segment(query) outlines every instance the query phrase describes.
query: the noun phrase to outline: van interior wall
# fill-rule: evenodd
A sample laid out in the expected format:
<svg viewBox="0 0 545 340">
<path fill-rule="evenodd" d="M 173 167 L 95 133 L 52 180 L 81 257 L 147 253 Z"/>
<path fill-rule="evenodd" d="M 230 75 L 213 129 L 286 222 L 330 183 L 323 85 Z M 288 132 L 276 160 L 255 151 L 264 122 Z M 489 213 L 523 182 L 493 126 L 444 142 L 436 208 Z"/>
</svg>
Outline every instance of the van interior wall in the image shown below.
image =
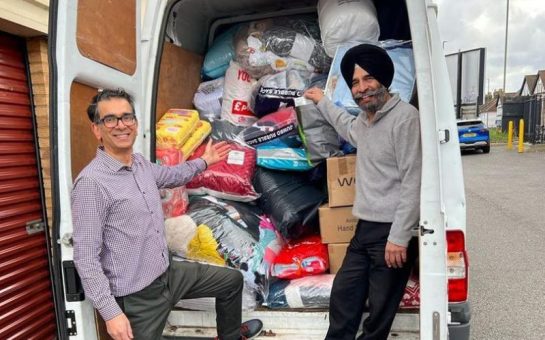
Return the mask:
<svg viewBox="0 0 545 340">
<path fill-rule="evenodd" d="M 74 180 L 81 171 L 95 156 L 98 142 L 92 132 L 91 128 L 91 124 L 87 115 L 87 109 L 90 99 L 97 94 L 98 89 L 75 81 L 72 83 L 70 91 L 70 135 L 71 157 L 71 163 L 72 177 Z"/>
<path fill-rule="evenodd" d="M 201 55 L 177 46 L 169 42 L 164 42 L 158 81 L 157 101 L 156 106 L 156 121 L 158 121 L 168 109 L 173 108 L 189 109 L 193 108 L 192 99 L 201 81 L 200 74 L 204 57 Z"/>
</svg>

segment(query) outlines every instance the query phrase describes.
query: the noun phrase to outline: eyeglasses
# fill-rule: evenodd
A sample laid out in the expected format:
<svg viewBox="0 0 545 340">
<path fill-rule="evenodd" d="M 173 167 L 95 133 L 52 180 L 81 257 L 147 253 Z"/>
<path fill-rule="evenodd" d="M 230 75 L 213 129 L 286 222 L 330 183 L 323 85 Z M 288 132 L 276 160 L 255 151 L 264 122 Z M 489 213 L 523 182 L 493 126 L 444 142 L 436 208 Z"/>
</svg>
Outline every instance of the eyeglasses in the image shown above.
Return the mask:
<svg viewBox="0 0 545 340">
<path fill-rule="evenodd" d="M 122 121 L 124 125 L 128 127 L 133 126 L 136 122 L 136 117 L 134 113 L 123 113 L 121 117 L 117 117 L 117 116 L 112 114 L 104 117 L 96 122 L 96 124 L 102 124 L 106 127 L 109 128 L 113 128 L 117 126 L 120 120 L 121 121 Z"/>
</svg>

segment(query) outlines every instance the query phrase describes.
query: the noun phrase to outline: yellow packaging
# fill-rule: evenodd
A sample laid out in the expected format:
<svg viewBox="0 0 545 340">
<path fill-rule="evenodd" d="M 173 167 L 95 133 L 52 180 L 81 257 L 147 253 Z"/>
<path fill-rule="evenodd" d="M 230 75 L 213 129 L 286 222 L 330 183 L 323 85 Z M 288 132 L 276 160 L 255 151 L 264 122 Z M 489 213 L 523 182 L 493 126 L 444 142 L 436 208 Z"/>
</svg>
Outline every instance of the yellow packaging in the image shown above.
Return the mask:
<svg viewBox="0 0 545 340">
<path fill-rule="evenodd" d="M 185 143 L 181 149 L 183 157 L 183 160 L 186 160 L 195 150 L 198 146 L 202 144 L 202 143 L 212 131 L 212 127 L 210 123 L 206 121 L 200 120 L 197 124 L 196 128 Z"/>
<path fill-rule="evenodd" d="M 157 124 L 156 134 L 157 146 L 165 148 L 170 147 L 174 147 L 181 149 L 184 144 L 189 138 L 196 126 L 199 120 L 197 111 L 193 110 L 171 109 L 163 115 Z"/>
</svg>

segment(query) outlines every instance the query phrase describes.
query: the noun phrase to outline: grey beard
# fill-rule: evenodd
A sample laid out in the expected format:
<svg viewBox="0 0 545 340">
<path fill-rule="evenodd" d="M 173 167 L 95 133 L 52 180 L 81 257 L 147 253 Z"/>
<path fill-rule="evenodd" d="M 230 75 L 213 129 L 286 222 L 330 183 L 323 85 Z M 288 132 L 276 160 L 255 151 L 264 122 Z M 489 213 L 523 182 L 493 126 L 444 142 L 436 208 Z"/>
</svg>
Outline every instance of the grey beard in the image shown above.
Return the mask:
<svg viewBox="0 0 545 340">
<path fill-rule="evenodd" d="M 367 103 L 368 104 L 363 103 L 358 106 L 365 112 L 371 113 L 374 114 L 378 111 L 384 106 L 387 101 L 387 97 L 388 93 L 387 89 L 383 86 L 376 91 L 380 93 L 374 94 L 375 100 L 376 98 L 375 102 Z"/>
</svg>

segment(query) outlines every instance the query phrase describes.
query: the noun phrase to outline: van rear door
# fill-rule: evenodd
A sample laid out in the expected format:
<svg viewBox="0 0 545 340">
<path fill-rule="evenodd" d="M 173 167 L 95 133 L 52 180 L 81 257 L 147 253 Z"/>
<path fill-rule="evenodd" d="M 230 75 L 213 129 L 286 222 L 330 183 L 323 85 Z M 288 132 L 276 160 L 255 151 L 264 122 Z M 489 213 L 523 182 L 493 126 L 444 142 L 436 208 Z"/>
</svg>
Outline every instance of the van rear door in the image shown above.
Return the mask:
<svg viewBox="0 0 545 340">
<path fill-rule="evenodd" d="M 67 320 L 64 328 L 60 332 L 60 338 L 97 339 L 97 329 L 92 306 L 84 300 L 84 294 L 72 261 L 73 253 L 71 237 L 72 233 L 72 217 L 70 207 L 70 193 L 74 179 L 83 168 L 96 154 L 97 140 L 92 134 L 86 111 L 87 105 L 100 88 L 122 88 L 135 97 L 135 110 L 140 123 L 135 150 L 149 157 L 149 131 L 150 123 L 142 117 L 149 117 L 149 100 L 144 94 L 152 95 L 150 89 L 146 88 L 146 76 L 155 58 L 148 53 L 156 50 L 156 40 L 152 39 L 156 23 L 161 14 L 159 1 L 61 0 L 52 0 L 50 4 L 49 39 L 50 69 L 50 100 L 51 146 L 54 209 L 53 218 L 53 231 L 55 267 L 55 273 L 58 284 L 56 295 L 60 310 L 64 310 Z"/>
<path fill-rule="evenodd" d="M 437 6 L 430 0 L 423 1 L 406 1 L 410 22 L 416 70 L 421 127 L 422 149 L 423 154 L 419 242 L 420 286 L 420 339 L 425 340 L 448 340 L 448 302 L 446 257 L 447 253 L 446 236 L 447 213 L 444 201 L 445 190 L 449 188 L 449 184 L 443 183 L 445 159 L 459 158 L 459 154 L 452 154 L 452 143 L 447 143 L 455 119 L 448 75 L 437 24 Z M 463 183 L 459 182 L 462 170 L 456 169 L 452 181 L 459 187 L 463 188 Z"/>
</svg>

